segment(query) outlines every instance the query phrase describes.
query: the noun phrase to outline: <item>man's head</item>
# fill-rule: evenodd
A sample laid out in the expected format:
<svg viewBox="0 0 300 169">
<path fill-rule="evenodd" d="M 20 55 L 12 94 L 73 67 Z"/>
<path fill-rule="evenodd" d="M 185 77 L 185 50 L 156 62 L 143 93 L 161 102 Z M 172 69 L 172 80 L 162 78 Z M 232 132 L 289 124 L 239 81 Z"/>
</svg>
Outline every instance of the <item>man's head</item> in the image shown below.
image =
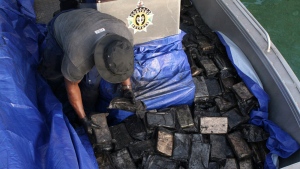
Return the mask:
<svg viewBox="0 0 300 169">
<path fill-rule="evenodd" d="M 105 80 L 111 83 L 119 83 L 125 80 L 130 77 L 133 73 L 134 67 L 133 45 L 125 38 L 115 34 L 107 34 L 99 40 L 96 46 L 94 54 L 94 59 L 96 67 L 101 77 Z"/>
</svg>

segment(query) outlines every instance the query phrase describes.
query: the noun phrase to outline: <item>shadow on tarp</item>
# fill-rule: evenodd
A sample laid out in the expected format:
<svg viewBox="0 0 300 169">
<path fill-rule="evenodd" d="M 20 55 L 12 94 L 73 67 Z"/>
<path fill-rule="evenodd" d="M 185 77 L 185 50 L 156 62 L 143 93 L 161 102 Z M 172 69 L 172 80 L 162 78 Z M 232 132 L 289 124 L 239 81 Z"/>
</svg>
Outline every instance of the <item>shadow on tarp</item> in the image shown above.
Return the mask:
<svg viewBox="0 0 300 169">
<path fill-rule="evenodd" d="M 78 129 L 76 132 L 62 112 L 62 106 L 54 96 L 50 88 L 41 77 L 37 74 L 36 70 L 39 59 L 39 51 L 41 42 L 44 41 L 45 25 L 39 25 L 35 23 L 35 15 L 33 7 L 33 1 L 13 0 L 9 1 L 0 1 L 0 83 L 0 164 L 0 168 L 22 168 L 26 169 L 55 168 L 65 169 L 74 168 L 99 168 L 94 155 L 93 150 L 84 131 Z"/>
</svg>

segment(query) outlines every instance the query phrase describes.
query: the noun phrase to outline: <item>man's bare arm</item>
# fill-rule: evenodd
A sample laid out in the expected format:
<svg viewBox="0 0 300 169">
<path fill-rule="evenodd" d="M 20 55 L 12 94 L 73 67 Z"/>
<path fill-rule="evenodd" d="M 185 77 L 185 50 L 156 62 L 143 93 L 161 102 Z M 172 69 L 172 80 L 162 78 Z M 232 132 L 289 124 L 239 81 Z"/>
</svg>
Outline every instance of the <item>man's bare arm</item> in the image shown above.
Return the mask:
<svg viewBox="0 0 300 169">
<path fill-rule="evenodd" d="M 68 80 L 65 77 L 65 86 L 67 91 L 68 97 L 70 103 L 74 109 L 76 113 L 80 119 L 84 118 L 86 115 L 84 110 L 82 101 L 81 92 L 78 84 L 80 83 L 78 82 L 72 82 Z"/>
<path fill-rule="evenodd" d="M 128 79 L 127 79 L 121 83 L 123 87 L 124 86 L 125 86 L 129 88 L 130 90 L 131 88 L 131 82 L 129 77 Z"/>
<path fill-rule="evenodd" d="M 135 104 L 135 98 L 132 88 L 130 78 L 127 79 L 122 82 L 121 81 L 123 93 L 123 97 L 126 98 L 130 99 L 133 104 Z"/>
</svg>

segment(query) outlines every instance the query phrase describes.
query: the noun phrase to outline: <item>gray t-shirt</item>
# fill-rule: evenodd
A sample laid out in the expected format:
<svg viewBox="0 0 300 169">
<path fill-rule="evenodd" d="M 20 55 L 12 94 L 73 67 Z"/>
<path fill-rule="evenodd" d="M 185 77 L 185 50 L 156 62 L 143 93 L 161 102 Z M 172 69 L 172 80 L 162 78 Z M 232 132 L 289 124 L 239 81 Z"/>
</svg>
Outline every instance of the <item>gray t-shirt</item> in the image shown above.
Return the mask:
<svg viewBox="0 0 300 169">
<path fill-rule="evenodd" d="M 88 8 L 79 9 L 64 13 L 58 16 L 54 23 L 54 35 L 57 42 L 60 45 L 64 52 L 64 56 L 62 61 L 61 70 L 62 73 L 65 78 L 73 82 L 82 80 L 85 74 L 89 72 L 93 67 L 95 65 L 93 56 L 96 44 L 102 37 L 108 33 L 113 33 L 124 37 L 133 43 L 133 36 L 126 26 L 124 22 L 110 15 L 105 14 L 98 11 L 94 9 Z"/>
</svg>

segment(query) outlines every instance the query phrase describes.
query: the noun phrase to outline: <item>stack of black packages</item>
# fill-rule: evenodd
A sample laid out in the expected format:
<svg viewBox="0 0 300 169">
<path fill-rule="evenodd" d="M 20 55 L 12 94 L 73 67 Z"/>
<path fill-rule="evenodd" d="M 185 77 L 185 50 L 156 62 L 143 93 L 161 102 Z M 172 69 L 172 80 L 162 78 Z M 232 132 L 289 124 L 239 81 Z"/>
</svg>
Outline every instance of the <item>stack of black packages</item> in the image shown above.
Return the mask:
<svg viewBox="0 0 300 169">
<path fill-rule="evenodd" d="M 196 101 L 193 107 L 186 105 L 175 106 L 167 109 L 148 111 L 143 119 L 135 115 L 129 117 L 119 124 L 109 127 L 109 137 L 102 134 L 100 140 L 112 140 L 113 145 L 111 149 L 103 149 L 103 144 L 100 144 L 102 148 L 95 146 L 95 152 L 100 169 L 107 169 L 114 168 L 119 169 L 127 168 L 132 169 L 136 168 L 147 169 L 222 169 L 262 169 L 267 151 L 265 145 L 265 141 L 269 136 L 264 130 L 256 126 L 246 123 L 248 116 L 241 113 L 238 104 L 230 108 L 226 111 L 221 112 L 220 106 L 226 106 L 227 103 L 217 104 L 213 99 L 209 102 Z M 222 99 L 222 96 L 217 97 Z"/>
<path fill-rule="evenodd" d="M 146 112 L 145 116 L 141 118 L 135 115 L 129 117 L 121 123 L 117 125 L 109 127 L 110 134 L 109 138 L 113 141 L 113 147 L 107 151 L 103 151 L 103 149 L 95 149 L 97 160 L 100 168 L 105 169 L 115 168 L 117 169 L 126 168 L 131 169 L 135 168 L 148 169 L 195 169 L 262 169 L 264 164 L 266 154 L 268 153 L 265 144 L 268 134 L 261 128 L 247 123 L 251 109 L 258 107 L 258 102 L 238 76 L 228 57 L 224 47 L 221 43 L 217 35 L 205 24 L 198 12 L 190 2 L 189 0 L 181 0 L 181 23 L 180 28 L 186 33 L 182 42 L 190 64 L 193 78 L 196 88 L 194 102 L 192 106 L 184 105 L 176 106 L 160 110 L 153 110 Z"/>
</svg>

